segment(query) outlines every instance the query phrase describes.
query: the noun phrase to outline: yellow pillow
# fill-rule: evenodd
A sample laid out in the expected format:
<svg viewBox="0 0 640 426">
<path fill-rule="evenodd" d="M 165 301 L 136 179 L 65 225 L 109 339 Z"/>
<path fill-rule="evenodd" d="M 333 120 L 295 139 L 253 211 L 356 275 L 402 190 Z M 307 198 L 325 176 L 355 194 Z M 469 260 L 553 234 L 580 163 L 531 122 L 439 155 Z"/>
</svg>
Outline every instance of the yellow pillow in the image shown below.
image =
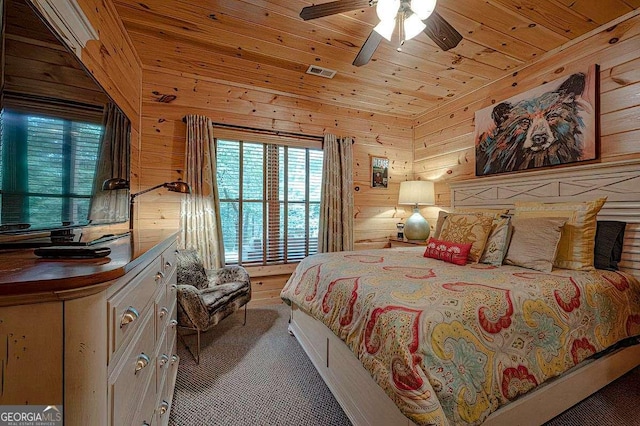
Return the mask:
<svg viewBox="0 0 640 426">
<path fill-rule="evenodd" d="M 492 228 L 493 221 L 493 217 L 480 214 L 462 214 L 450 213 L 445 219 L 438 239 L 458 243 L 472 243 L 471 251 L 469 252 L 468 259 L 477 264 L 483 252 L 487 241 L 488 236 Z"/>
<path fill-rule="evenodd" d="M 466 207 L 464 208 L 455 208 L 453 213 L 480 214 L 488 216 L 491 216 L 495 219 L 499 219 L 501 215 L 509 213 L 509 209 L 494 209 L 486 208 Z M 437 239 L 439 238 L 445 218 L 451 213 L 446 211 L 441 210 L 438 217 L 433 237 Z"/>
<path fill-rule="evenodd" d="M 546 217 L 566 217 L 567 221 L 563 228 L 558 248 L 554 266 L 560 268 L 578 270 L 593 270 L 596 223 L 596 216 L 606 201 L 606 197 L 587 202 L 542 203 L 538 202 L 515 202 L 515 218 Z"/>
</svg>

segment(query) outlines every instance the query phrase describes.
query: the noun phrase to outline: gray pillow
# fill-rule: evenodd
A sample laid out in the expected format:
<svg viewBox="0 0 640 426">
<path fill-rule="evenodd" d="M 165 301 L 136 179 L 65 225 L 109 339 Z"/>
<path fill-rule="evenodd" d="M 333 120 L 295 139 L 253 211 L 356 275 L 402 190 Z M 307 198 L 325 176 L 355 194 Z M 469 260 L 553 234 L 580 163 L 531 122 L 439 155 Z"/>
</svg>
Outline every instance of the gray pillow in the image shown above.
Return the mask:
<svg viewBox="0 0 640 426">
<path fill-rule="evenodd" d="M 512 236 L 508 251 L 505 260 L 505 264 L 513 265 L 545 272 L 551 272 L 556 255 L 562 229 L 568 218 L 560 217 L 543 217 L 521 218 L 514 217 L 511 221 L 512 227 Z"/>
</svg>

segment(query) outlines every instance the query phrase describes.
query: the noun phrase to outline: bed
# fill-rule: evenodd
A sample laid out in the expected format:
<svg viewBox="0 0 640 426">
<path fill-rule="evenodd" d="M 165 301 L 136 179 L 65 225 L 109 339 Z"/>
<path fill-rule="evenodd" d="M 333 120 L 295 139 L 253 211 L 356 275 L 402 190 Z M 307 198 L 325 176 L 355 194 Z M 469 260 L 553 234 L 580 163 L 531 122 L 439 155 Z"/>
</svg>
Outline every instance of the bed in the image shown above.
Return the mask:
<svg viewBox="0 0 640 426">
<path fill-rule="evenodd" d="M 515 201 L 532 198 L 546 202 L 584 200 L 603 195 L 609 197 L 598 218 L 628 221 L 621 271 L 555 269 L 549 273 L 507 265 L 468 264 L 461 266 L 423 257 L 424 248 L 387 249 L 314 255 L 301 262 L 282 292 L 283 299 L 292 305 L 292 331 L 354 424 L 541 424 L 639 364 L 640 345 L 635 344 L 640 333 L 640 282 L 636 279 L 638 259 L 638 165 L 631 163 L 568 168 L 561 172 L 476 181 L 453 185 L 452 196 L 454 207 L 512 207 Z"/>
</svg>

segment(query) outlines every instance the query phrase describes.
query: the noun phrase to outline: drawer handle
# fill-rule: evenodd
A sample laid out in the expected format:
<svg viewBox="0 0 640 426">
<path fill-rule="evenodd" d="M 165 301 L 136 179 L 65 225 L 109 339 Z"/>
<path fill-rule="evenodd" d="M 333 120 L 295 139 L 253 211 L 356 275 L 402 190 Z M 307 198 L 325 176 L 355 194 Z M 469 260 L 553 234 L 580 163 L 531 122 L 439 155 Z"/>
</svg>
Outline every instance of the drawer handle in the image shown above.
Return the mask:
<svg viewBox="0 0 640 426">
<path fill-rule="evenodd" d="M 165 414 L 169 409 L 169 404 L 167 401 L 163 400 L 159 408 L 159 411 L 161 416 Z"/>
<path fill-rule="evenodd" d="M 159 363 L 162 368 L 169 360 L 169 358 L 166 354 L 162 354 L 160 357 Z"/>
<path fill-rule="evenodd" d="M 179 358 L 177 358 L 179 357 L 175 354 L 171 356 L 171 362 L 172 364 L 177 362 Z"/>
<path fill-rule="evenodd" d="M 166 261 L 165 266 L 166 268 L 170 268 L 172 267 L 172 263 L 170 261 Z"/>
<path fill-rule="evenodd" d="M 177 284 L 171 284 L 170 289 L 171 287 L 172 292 L 173 291 L 177 290 Z"/>
<path fill-rule="evenodd" d="M 173 319 L 169 322 L 169 327 L 173 327 L 177 326 L 178 323 L 177 320 Z"/>
<path fill-rule="evenodd" d="M 157 282 L 163 280 L 165 276 L 163 272 L 160 271 L 159 270 L 155 276 L 155 281 Z"/>
<path fill-rule="evenodd" d="M 160 318 L 162 318 L 168 313 L 168 309 L 166 307 L 162 307 L 160 310 L 159 314 Z"/>
<path fill-rule="evenodd" d="M 124 312 L 121 319 L 120 328 L 121 328 L 139 318 L 139 313 L 134 307 L 130 306 L 124 311 Z"/>
<path fill-rule="evenodd" d="M 136 361 L 135 372 L 136 374 L 143 369 L 149 364 L 150 360 L 150 359 L 146 354 L 142 353 L 140 354 L 139 354 Z"/>
<path fill-rule="evenodd" d="M 145 421 L 143 421 L 142 426 L 150 426 L 150 424 Z"/>
</svg>

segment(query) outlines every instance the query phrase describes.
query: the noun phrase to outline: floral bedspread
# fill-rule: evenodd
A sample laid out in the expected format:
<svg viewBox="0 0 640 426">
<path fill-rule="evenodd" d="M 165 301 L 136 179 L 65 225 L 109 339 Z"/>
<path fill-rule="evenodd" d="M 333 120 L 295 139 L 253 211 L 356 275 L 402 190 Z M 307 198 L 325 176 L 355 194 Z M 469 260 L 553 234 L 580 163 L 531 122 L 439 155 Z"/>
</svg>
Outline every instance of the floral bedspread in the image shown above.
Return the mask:
<svg viewBox="0 0 640 426">
<path fill-rule="evenodd" d="M 585 359 L 627 337 L 640 335 L 640 283 L 633 277 L 620 272 L 556 270 L 546 273 L 506 265 L 498 267 L 482 264 L 459 266 L 423 257 L 423 248 L 407 248 L 321 254 L 310 256 L 301 262 L 281 293 L 283 299 L 296 305 L 326 325 L 347 344 L 371 375 L 407 417 L 422 425 L 479 424 L 498 408 L 545 381 L 562 373 Z"/>
</svg>

